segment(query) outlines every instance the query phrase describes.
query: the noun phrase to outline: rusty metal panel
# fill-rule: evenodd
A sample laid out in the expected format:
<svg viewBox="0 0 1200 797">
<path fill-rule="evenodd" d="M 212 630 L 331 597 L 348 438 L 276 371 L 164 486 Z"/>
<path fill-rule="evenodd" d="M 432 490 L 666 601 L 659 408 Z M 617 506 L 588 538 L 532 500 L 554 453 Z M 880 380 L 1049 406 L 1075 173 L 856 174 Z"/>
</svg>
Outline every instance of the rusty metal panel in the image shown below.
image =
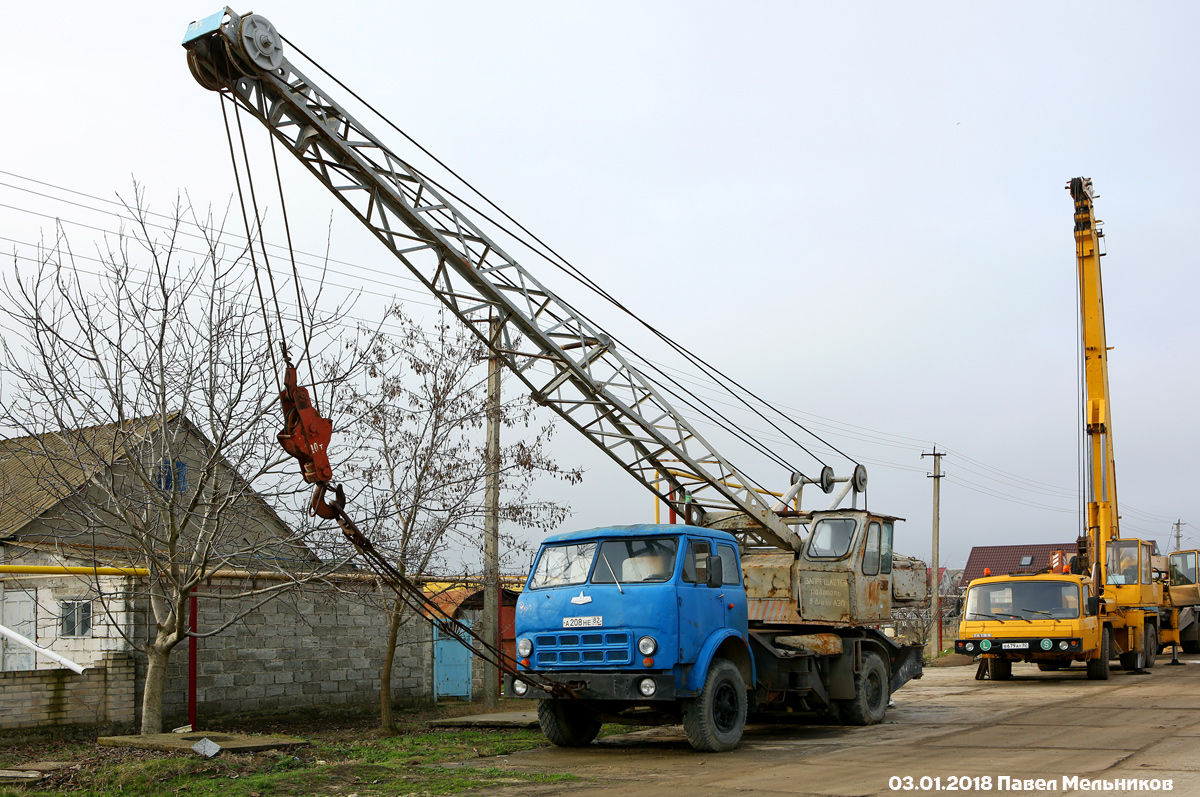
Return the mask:
<svg viewBox="0 0 1200 797">
<path fill-rule="evenodd" d="M 743 556 L 742 561 L 745 587 L 748 597 L 752 599 L 785 599 L 792 601 L 793 596 L 792 583 L 792 569 L 796 558 L 789 554 L 753 554 Z"/>
<path fill-rule="evenodd" d="M 797 624 L 801 622 L 794 603 L 791 599 L 753 599 L 748 599 L 748 612 L 750 621 L 766 624 Z"/>
<path fill-rule="evenodd" d="M 840 655 L 843 651 L 843 641 L 841 637 L 832 633 L 811 634 L 776 637 L 773 641 L 776 646 L 798 650 L 816 655 Z"/>
<path fill-rule="evenodd" d="M 846 572 L 826 572 L 809 570 L 798 573 L 799 584 L 804 616 L 806 620 L 846 623 L 850 622 L 852 616 L 850 574 Z"/>
<path fill-rule="evenodd" d="M 890 580 L 888 576 L 867 576 L 859 574 L 853 576 L 854 597 L 852 621 L 856 623 L 890 619 L 891 614 L 891 599 Z"/>
<path fill-rule="evenodd" d="M 928 593 L 928 578 L 927 565 L 921 560 L 899 555 L 895 555 L 893 559 L 893 569 L 891 575 L 892 598 L 895 603 L 904 603 L 911 604 L 926 600 Z"/>
</svg>

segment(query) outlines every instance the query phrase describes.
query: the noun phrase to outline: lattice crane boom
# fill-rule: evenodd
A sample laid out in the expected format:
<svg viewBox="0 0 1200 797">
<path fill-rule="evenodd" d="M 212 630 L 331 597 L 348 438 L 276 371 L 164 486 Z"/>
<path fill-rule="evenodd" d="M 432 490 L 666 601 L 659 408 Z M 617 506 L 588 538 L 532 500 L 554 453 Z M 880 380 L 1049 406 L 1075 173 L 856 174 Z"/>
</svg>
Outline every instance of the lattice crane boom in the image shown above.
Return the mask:
<svg viewBox="0 0 1200 797">
<path fill-rule="evenodd" d="M 270 22 L 258 15 L 239 16 L 229 9 L 190 25 L 184 42 L 193 74 L 205 88 L 225 93 L 260 120 L 456 317 L 497 352 L 538 401 L 553 410 L 691 523 L 704 524 L 706 515 L 743 518 L 734 524 L 755 543 L 797 551 L 801 540 L 745 476 L 730 464 L 620 352 L 611 339 L 546 287 L 460 211 L 417 170 L 394 153 L 333 98 L 304 75 L 284 56 L 281 38 Z M 485 322 L 493 316 L 501 321 L 498 345 L 490 339 Z"/>
</svg>

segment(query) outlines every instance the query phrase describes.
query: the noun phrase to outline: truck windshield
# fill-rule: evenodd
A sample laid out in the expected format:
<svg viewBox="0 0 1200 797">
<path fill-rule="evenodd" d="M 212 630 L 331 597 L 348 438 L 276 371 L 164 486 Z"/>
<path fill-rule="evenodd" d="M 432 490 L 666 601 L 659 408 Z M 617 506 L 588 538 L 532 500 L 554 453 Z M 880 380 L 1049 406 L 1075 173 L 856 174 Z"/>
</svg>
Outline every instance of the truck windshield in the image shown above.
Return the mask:
<svg viewBox="0 0 1200 797">
<path fill-rule="evenodd" d="M 1080 587 L 1075 583 L 1063 581 L 1021 581 L 990 583 L 971 587 L 968 592 L 964 620 L 1017 619 L 1071 619 L 1080 617 Z"/>
<path fill-rule="evenodd" d="M 1197 551 L 1170 554 L 1171 586 L 1182 586 L 1193 585 L 1197 583 Z"/>
<path fill-rule="evenodd" d="M 548 546 L 543 550 L 529 584 L 531 590 L 545 587 L 574 585 L 586 582 L 597 544 L 593 542 Z"/>
<path fill-rule="evenodd" d="M 854 518 L 826 518 L 817 522 L 807 545 L 807 555 L 811 558 L 841 558 L 847 554 L 854 536 L 857 522 Z"/>
<path fill-rule="evenodd" d="M 676 537 L 667 538 L 612 540 L 603 542 L 592 577 L 592 583 L 614 583 L 614 576 L 622 585 L 669 581 L 673 575 L 678 544 Z"/>
</svg>

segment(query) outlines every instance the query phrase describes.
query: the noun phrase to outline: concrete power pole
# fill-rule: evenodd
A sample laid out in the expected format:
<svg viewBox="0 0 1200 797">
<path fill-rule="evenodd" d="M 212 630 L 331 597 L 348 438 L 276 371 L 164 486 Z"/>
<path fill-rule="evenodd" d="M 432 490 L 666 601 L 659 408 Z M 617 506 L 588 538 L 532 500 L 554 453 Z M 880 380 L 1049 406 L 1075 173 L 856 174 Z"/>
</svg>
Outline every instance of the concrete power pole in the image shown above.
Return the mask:
<svg viewBox="0 0 1200 797">
<path fill-rule="evenodd" d="M 500 345 L 500 320 L 494 316 L 490 321 L 490 339 L 492 350 L 488 365 L 488 380 L 486 453 L 484 568 L 484 604 L 482 638 L 499 649 L 500 643 L 499 533 L 500 407 L 500 358 L 496 352 Z M 498 703 L 500 673 L 492 663 L 485 663 L 484 692 L 484 706 L 496 707 Z"/>
<path fill-rule="evenodd" d="M 934 473 L 928 477 L 933 478 L 932 551 L 931 596 L 931 614 L 934 627 L 929 644 L 932 649 L 932 660 L 936 663 L 942 648 L 942 632 L 940 592 L 939 534 L 940 512 L 940 479 L 944 477 L 941 471 L 941 458 L 945 456 L 945 452 L 937 452 L 935 443 L 932 454 L 922 453 L 920 457 L 932 456 L 934 461 Z"/>
<path fill-rule="evenodd" d="M 1175 534 L 1175 544 L 1176 542 L 1175 550 L 1177 551 L 1181 550 L 1181 526 L 1185 524 L 1178 518 L 1174 524 Z"/>
</svg>

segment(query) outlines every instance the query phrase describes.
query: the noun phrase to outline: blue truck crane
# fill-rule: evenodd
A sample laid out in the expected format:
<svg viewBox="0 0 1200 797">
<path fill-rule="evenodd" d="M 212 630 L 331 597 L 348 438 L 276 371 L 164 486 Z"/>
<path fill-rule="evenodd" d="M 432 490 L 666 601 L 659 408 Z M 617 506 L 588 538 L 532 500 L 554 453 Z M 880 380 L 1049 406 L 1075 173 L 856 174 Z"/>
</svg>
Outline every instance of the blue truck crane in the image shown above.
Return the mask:
<svg viewBox="0 0 1200 797">
<path fill-rule="evenodd" d="M 553 744 L 588 744 L 602 722 L 682 722 L 692 746 L 705 751 L 728 750 L 739 743 L 748 713 L 810 711 L 850 724 L 881 722 L 893 691 L 921 673 L 921 646 L 901 644 L 891 633 L 893 606 L 915 604 L 925 597 L 926 565 L 891 551 L 896 518 L 856 508 L 867 487 L 865 468 L 838 480 L 827 466 L 816 480 L 792 473 L 789 489 L 769 494 L 731 464 L 624 354 L 614 340 L 549 289 L 464 214 L 426 176 L 402 159 L 286 57 L 283 38 L 265 17 L 225 9 L 188 25 L 183 43 L 193 76 L 205 88 L 220 93 L 261 122 L 452 313 L 481 338 L 537 400 L 586 437 L 685 520 L 687 524 L 600 528 L 549 537 L 539 551 L 517 610 L 518 662 L 505 668 L 508 693 L 539 701 L 540 725 Z M 313 508 L 329 510 L 322 497 L 331 477 L 325 452 L 330 432 L 289 369 L 284 403 L 291 420 L 280 441 L 302 462 L 305 479 L 317 485 Z M 844 485 L 827 511 L 801 511 L 801 492 L 810 483 L 827 494 Z M 340 495 L 330 514 L 352 536 Z M 850 508 L 838 506 L 852 492 Z"/>
</svg>

